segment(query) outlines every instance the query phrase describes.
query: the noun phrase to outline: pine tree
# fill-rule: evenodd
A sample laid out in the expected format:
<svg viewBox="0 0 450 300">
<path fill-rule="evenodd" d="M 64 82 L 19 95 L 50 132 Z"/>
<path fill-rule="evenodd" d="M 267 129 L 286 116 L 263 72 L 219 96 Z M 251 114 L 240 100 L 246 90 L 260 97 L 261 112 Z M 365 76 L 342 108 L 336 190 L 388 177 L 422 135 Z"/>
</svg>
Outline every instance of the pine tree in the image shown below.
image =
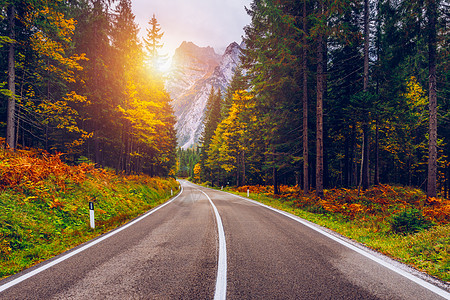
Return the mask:
<svg viewBox="0 0 450 300">
<path fill-rule="evenodd" d="M 307 35 L 308 29 L 307 16 L 308 18 L 307 9 L 307 4 L 306 0 L 303 0 L 302 15 L 302 27 L 303 31 L 302 44 L 302 73 L 303 71 L 302 80 L 302 110 L 303 116 L 302 132 L 303 162 L 303 189 L 305 193 L 309 193 L 309 140 L 308 133 L 309 135 L 308 126 L 308 61 L 308 48 Z"/>
<path fill-rule="evenodd" d="M 134 86 L 133 79 L 133 73 L 142 58 L 137 35 L 138 33 L 138 28 L 135 22 L 135 17 L 132 12 L 130 0 L 120 0 L 115 10 L 115 17 L 112 30 L 112 43 L 114 47 L 115 53 L 113 69 L 115 73 L 114 79 L 117 90 L 117 102 L 116 106 L 120 106 L 125 111 L 132 109 L 131 105 L 134 100 L 129 97 L 134 93 L 127 93 L 127 88 Z M 121 133 L 122 135 L 121 156 L 119 160 L 120 164 L 118 168 L 124 170 L 128 173 L 131 173 L 131 155 L 133 151 L 132 125 L 129 118 L 125 116 L 122 120 L 122 126 Z"/>
<path fill-rule="evenodd" d="M 428 0 L 427 3 L 428 31 L 428 50 L 429 56 L 428 60 L 429 70 L 429 109 L 430 113 L 429 124 L 429 148 L 428 171 L 427 197 L 437 197 L 437 105 L 436 58 L 437 31 L 436 27 L 437 19 L 437 0 Z"/>
<path fill-rule="evenodd" d="M 9 93 L 8 98 L 7 121 L 7 134 L 6 143 L 9 148 L 13 150 L 16 148 L 15 137 L 16 130 L 15 109 L 15 55 L 15 19 L 16 17 L 15 12 L 15 8 L 14 4 L 10 4 L 7 9 L 8 13 L 7 19 L 8 19 L 9 42 L 8 57 L 8 87 Z"/>
<path fill-rule="evenodd" d="M 210 169 L 212 173 L 218 174 L 221 171 L 234 180 L 238 186 L 244 184 L 246 176 L 245 175 L 246 158 L 245 153 L 257 150 L 250 147 L 250 135 L 249 130 L 251 117 L 253 112 L 254 105 L 252 102 L 253 96 L 244 91 L 237 91 L 233 98 L 233 102 L 228 115 L 226 119 L 222 120 L 217 127 L 211 140 L 207 153 L 207 158 L 205 165 Z M 219 176 L 215 176 L 217 179 Z"/>
<path fill-rule="evenodd" d="M 75 50 L 85 54 L 90 60 L 82 64 L 84 68 L 81 75 L 82 81 L 76 85 L 77 90 L 88 98 L 89 102 L 79 107 L 81 123 L 84 130 L 93 134 L 92 138 L 87 141 L 86 146 L 81 149 L 82 155 L 90 159 L 99 165 L 106 166 L 112 166 L 109 157 L 113 156 L 118 156 L 116 142 L 120 131 L 118 121 L 119 117 L 114 104 L 114 91 L 109 84 L 110 78 L 113 78 L 109 64 L 112 59 L 112 55 L 113 49 L 111 44 L 109 35 L 111 24 L 111 13 L 107 1 L 97 0 L 90 0 L 87 4 L 73 7 L 73 16 L 78 20 L 76 33 L 74 39 Z"/>
<path fill-rule="evenodd" d="M 144 50 L 137 37 L 138 30 L 131 12 L 131 0 L 121 0 L 112 14 L 110 10 L 111 0 L 59 1 L 24 1 L 17 0 L 0 3 L 0 45 L 5 51 L 0 52 L 1 82 L 9 81 L 9 90 L 2 88 L 7 84 L 0 84 L 0 97 L 13 99 L 14 108 L 9 122 L 4 106 L 1 111 L 2 123 L 8 123 L 7 142 L 11 148 L 22 146 L 43 148 L 49 151 L 59 151 L 67 153 L 67 159 L 73 162 L 82 154 L 99 164 L 132 172 L 150 171 L 156 175 L 174 174 L 176 140 L 174 127 L 175 121 L 168 94 L 164 90 L 162 80 L 156 76 L 151 76 L 144 68 Z"/>
<path fill-rule="evenodd" d="M 200 141 L 201 145 L 200 160 L 201 174 L 200 176 L 202 180 L 212 181 L 211 169 L 206 166 L 207 154 L 212 138 L 217 127 L 221 119 L 221 104 L 222 98 L 220 90 L 216 93 L 212 86 L 210 92 L 207 102 L 205 113 L 205 117 L 203 122 L 204 126 L 203 132 Z"/>
<path fill-rule="evenodd" d="M 8 20 L 9 42 L 8 60 L 9 104 L 7 122 L 7 144 L 14 149 L 17 145 L 20 135 L 23 147 L 27 139 L 33 141 L 26 146 L 33 146 L 54 150 L 82 143 L 87 136 L 85 132 L 79 128 L 76 120 L 77 112 L 73 108 L 74 102 L 82 102 L 86 99 L 71 89 L 71 85 L 76 81 L 76 77 L 82 68 L 79 62 L 85 59 L 85 55 L 72 53 L 70 48 L 75 27 L 76 21 L 64 14 L 67 5 L 53 1 L 29 3 L 25 4 L 19 0 L 7 3 Z"/>
<path fill-rule="evenodd" d="M 248 12 L 253 22 L 245 28 L 245 40 L 247 47 L 244 52 L 245 79 L 254 96 L 248 101 L 252 106 L 250 110 L 239 109 L 236 100 L 227 93 L 222 111 L 223 118 L 212 138 L 205 163 L 220 180 L 236 179 L 237 186 L 246 182 L 269 184 L 273 183 L 275 193 L 280 182 L 291 184 L 293 178 L 298 180 L 303 158 L 304 189 L 308 188 L 308 179 L 316 179 L 316 191 L 320 197 L 325 185 L 352 187 L 359 185 L 365 190 L 369 185 L 369 149 L 371 132 L 375 130 L 375 185 L 378 181 L 423 186 L 427 178 L 426 159 L 430 159 L 428 176 L 438 171 L 442 180 L 428 179 L 428 183 L 438 185 L 427 190 L 442 189 L 445 195 L 450 189 L 450 183 L 446 156 L 450 151 L 448 145 L 448 94 L 446 89 L 437 89 L 436 85 L 445 84 L 449 77 L 448 57 L 447 16 L 443 7 L 436 0 L 437 14 L 433 16 L 434 0 L 426 2 L 403 1 L 398 3 L 380 0 L 377 7 L 375 43 L 369 43 L 369 1 L 336 1 L 331 5 L 324 1 L 286 1 L 262 0 L 253 2 Z M 308 107 L 312 98 L 316 98 L 316 128 L 308 128 Z M 308 132 L 316 134 L 316 149 L 308 153 Z M 316 174 L 308 177 L 307 172 L 314 170 L 307 165 L 309 156 L 316 156 Z M 434 120 L 433 98 L 445 112 Z M 439 150 L 436 154 L 437 164 L 433 165 L 434 155 L 432 150 L 427 156 L 427 148 Z M 439 139 L 435 139 L 435 125 L 439 133 Z M 430 113 L 425 112 L 429 97 Z M 375 55 L 375 60 L 369 65 L 371 55 Z M 424 89 L 427 85 L 429 94 L 427 99 Z M 304 135 L 296 134 L 302 127 Z"/>
<path fill-rule="evenodd" d="M 368 116 L 367 116 L 363 123 L 362 127 L 363 131 L 363 141 L 361 169 L 361 177 L 363 191 L 369 188 L 369 123 Z M 364 50 L 363 54 L 364 58 L 364 64 L 363 87 L 363 92 L 368 94 L 369 82 L 369 24 L 369 0 L 364 0 Z M 366 114 L 368 115 L 368 111 Z"/>
<path fill-rule="evenodd" d="M 271 170 L 270 176 L 274 185 L 274 190 L 277 191 L 278 181 L 280 170 L 285 174 L 289 174 L 290 180 L 295 181 L 296 177 L 291 170 L 298 173 L 301 148 L 301 139 L 286 139 L 286 133 L 299 132 L 297 128 L 301 128 L 301 118 L 298 118 L 298 113 L 301 109 L 301 88 L 302 82 L 299 77 L 302 65 L 300 61 L 302 53 L 301 44 L 301 25 L 300 21 L 301 3 L 286 1 L 255 1 L 248 12 L 252 18 L 252 24 L 245 28 L 246 35 L 245 40 L 246 46 L 243 59 L 244 67 L 247 71 L 246 75 L 256 97 L 257 108 L 262 118 L 261 122 L 265 123 L 263 137 L 267 145 L 265 164 L 267 170 Z"/>
<path fill-rule="evenodd" d="M 329 126 L 328 132 L 329 140 L 327 147 L 334 157 L 339 157 L 337 169 L 339 170 L 338 176 L 335 180 L 342 186 L 347 187 L 354 185 L 356 177 L 354 173 L 355 157 L 357 137 L 356 134 L 356 125 L 358 121 L 355 117 L 355 113 L 352 109 L 352 96 L 358 93 L 362 88 L 361 82 L 363 61 L 360 52 L 361 41 L 359 31 L 359 20 L 360 12 L 357 5 L 354 9 L 345 11 L 341 18 L 335 20 L 346 30 L 339 35 L 330 38 L 331 49 L 328 54 L 330 63 L 329 72 L 333 76 L 330 76 L 328 86 L 328 95 L 327 99 L 328 103 L 326 113 Z"/>
<path fill-rule="evenodd" d="M 325 82 L 324 71 L 326 62 L 324 60 L 324 37 L 323 28 L 320 28 L 324 24 L 319 24 L 319 32 L 317 38 L 317 71 L 316 78 L 317 76 L 316 90 L 317 88 L 316 95 L 316 194 L 319 198 L 323 196 L 323 180 L 324 176 L 323 171 L 323 98 L 325 90 Z M 319 20 L 321 19 L 323 23 L 324 13 L 324 0 L 319 0 Z"/>
<path fill-rule="evenodd" d="M 149 56 L 150 64 L 154 70 L 158 70 L 158 65 L 160 62 L 160 56 L 157 49 L 161 49 L 164 45 L 161 43 L 161 39 L 165 33 L 163 32 L 160 33 L 161 29 L 160 25 L 158 23 L 154 13 L 153 16 L 148 23 L 151 28 L 147 28 L 147 35 L 144 39 L 145 47 L 147 51 Z"/>
<path fill-rule="evenodd" d="M 243 75 L 243 71 L 241 66 L 238 66 L 235 70 L 232 77 L 231 81 L 226 91 L 223 103 L 221 106 L 221 120 L 225 119 L 227 117 L 233 101 L 233 97 L 236 91 L 243 90 L 247 90 L 248 86 L 246 79 L 247 78 Z"/>
</svg>

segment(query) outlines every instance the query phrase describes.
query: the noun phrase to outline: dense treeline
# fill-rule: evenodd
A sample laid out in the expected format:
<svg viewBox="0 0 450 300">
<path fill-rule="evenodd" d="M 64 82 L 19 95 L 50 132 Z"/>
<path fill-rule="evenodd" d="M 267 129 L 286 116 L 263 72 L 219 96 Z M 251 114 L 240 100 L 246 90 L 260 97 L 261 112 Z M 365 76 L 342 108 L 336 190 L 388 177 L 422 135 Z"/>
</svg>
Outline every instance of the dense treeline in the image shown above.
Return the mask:
<svg viewBox="0 0 450 300">
<path fill-rule="evenodd" d="M 364 189 L 373 184 L 390 183 L 416 186 L 428 191 L 429 197 L 439 193 L 448 197 L 450 186 L 450 85 L 449 32 L 450 22 L 449 7 L 445 1 L 431 0 L 421 2 L 380 0 L 340 1 L 312 0 L 297 1 L 287 0 L 254 0 L 248 12 L 253 21 L 245 29 L 244 39 L 247 46 L 242 56 L 243 71 L 238 70 L 222 104 L 222 114 L 212 121 L 207 117 L 202 151 L 201 180 L 222 185 L 229 181 L 236 185 L 253 184 L 274 184 L 275 194 L 279 183 L 300 185 L 306 192 L 314 188 L 319 197 L 327 187 L 359 187 Z M 215 106 L 209 105 L 210 116 Z"/>
<path fill-rule="evenodd" d="M 189 148 L 185 150 L 181 148 L 177 148 L 177 171 L 176 175 L 179 177 L 183 177 L 193 179 L 196 175 L 194 172 L 195 168 L 198 163 L 200 159 L 200 152 L 198 148 L 197 149 L 193 148 Z"/>
<path fill-rule="evenodd" d="M 150 19 L 146 38 L 142 42 L 138 37 L 138 28 L 131 10 L 131 0 L 30 1 L 9 0 L 1 2 L 0 38 L 1 60 L 1 124 L 6 130 L 6 144 L 11 148 L 32 147 L 66 153 L 68 161 L 89 160 L 101 166 L 106 166 L 129 173 L 142 172 L 152 175 L 163 175 L 174 174 L 176 155 L 175 119 L 168 94 L 164 91 L 163 82 L 155 67 L 162 33 L 155 17 Z"/>
</svg>

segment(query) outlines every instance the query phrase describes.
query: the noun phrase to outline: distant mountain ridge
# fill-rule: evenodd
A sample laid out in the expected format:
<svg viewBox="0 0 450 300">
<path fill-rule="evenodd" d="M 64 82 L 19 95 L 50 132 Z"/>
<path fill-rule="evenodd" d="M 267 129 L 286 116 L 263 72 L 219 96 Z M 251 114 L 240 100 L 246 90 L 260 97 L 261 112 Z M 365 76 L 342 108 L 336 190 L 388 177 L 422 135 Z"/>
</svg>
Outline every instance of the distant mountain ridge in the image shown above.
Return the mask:
<svg viewBox="0 0 450 300">
<path fill-rule="evenodd" d="M 240 61 L 241 46 L 234 42 L 228 46 L 223 55 L 217 55 L 212 47 L 199 47 L 191 42 L 183 42 L 175 52 L 172 62 L 172 69 L 167 78 L 166 83 L 166 88 L 172 99 L 172 103 L 177 119 L 176 129 L 177 133 L 178 146 L 186 149 L 198 143 L 200 137 L 203 130 L 203 121 L 208 97 L 212 86 L 216 91 L 220 89 L 223 95 L 230 82 L 235 69 L 239 65 Z"/>
</svg>

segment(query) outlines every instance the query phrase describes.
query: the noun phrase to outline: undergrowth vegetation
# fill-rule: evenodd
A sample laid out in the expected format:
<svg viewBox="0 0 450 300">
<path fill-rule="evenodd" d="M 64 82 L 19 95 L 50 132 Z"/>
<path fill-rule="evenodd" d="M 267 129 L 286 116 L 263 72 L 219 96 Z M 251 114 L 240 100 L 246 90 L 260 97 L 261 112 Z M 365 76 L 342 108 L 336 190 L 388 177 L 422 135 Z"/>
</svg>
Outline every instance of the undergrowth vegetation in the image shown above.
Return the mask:
<svg viewBox="0 0 450 300">
<path fill-rule="evenodd" d="M 323 199 L 316 197 L 314 193 L 304 194 L 299 187 L 280 186 L 280 195 L 274 195 L 272 186 L 244 186 L 230 190 L 246 196 L 248 189 L 250 193 L 250 198 L 294 214 L 328 228 L 364 244 L 383 253 L 413 266 L 445 281 L 450 281 L 450 200 L 439 198 L 428 198 L 421 190 L 409 187 L 382 185 L 371 188 L 358 194 L 357 189 L 334 189 L 326 190 Z"/>
<path fill-rule="evenodd" d="M 173 191 L 178 190 L 178 183 L 173 179 L 152 178 L 144 175 L 134 176 L 117 175 L 114 171 L 96 168 L 92 164 L 82 163 L 76 166 L 69 166 L 61 161 L 61 154 L 52 155 L 34 150 L 18 151 L 16 153 L 0 150 L 0 266 L 0 278 L 10 275 L 73 247 L 126 222 L 168 199 Z M 95 202 L 96 229 L 92 230 L 89 226 L 89 201 Z"/>
</svg>

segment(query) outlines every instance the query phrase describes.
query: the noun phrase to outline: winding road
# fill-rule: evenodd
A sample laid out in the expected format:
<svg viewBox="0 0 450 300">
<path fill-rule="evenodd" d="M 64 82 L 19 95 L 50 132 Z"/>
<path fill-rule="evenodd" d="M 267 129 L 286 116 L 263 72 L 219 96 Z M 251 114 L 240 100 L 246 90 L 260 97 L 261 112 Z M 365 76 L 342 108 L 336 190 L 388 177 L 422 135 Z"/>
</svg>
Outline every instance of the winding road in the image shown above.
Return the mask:
<svg viewBox="0 0 450 300">
<path fill-rule="evenodd" d="M 241 197 L 195 185 L 181 180 L 182 192 L 165 204 L 154 209 L 124 226 L 29 269 L 0 281 L 0 299 L 269 299 L 450 299 L 449 286 L 439 285 L 420 273 L 413 274 L 409 268 L 299 218 L 264 206 Z"/>
</svg>

